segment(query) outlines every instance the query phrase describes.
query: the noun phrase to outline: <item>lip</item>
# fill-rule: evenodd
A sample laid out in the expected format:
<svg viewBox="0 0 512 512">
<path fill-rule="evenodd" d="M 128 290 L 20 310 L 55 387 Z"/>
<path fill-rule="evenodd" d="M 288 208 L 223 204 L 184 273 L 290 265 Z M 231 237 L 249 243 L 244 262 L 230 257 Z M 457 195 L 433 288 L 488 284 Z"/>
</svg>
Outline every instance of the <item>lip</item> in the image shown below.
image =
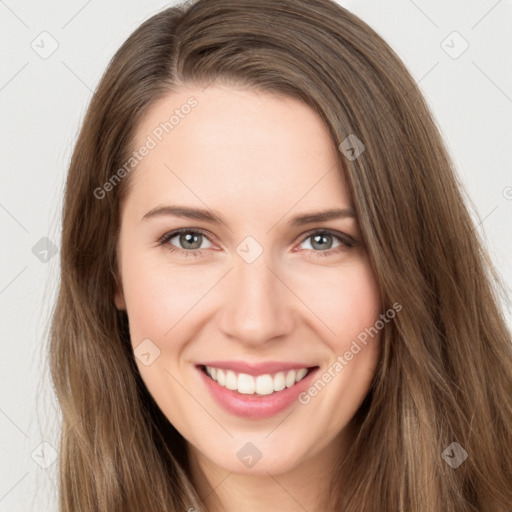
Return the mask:
<svg viewBox="0 0 512 512">
<path fill-rule="evenodd" d="M 297 362 L 288 362 L 270 361 L 262 363 L 251 363 L 240 361 L 206 361 L 197 364 L 197 366 L 208 366 L 227 370 L 231 370 L 237 373 L 243 373 L 254 376 L 265 374 L 273 374 L 281 371 L 298 370 L 302 368 L 311 368 L 317 365 Z"/>
<path fill-rule="evenodd" d="M 297 401 L 298 396 L 310 386 L 312 380 L 319 369 L 318 367 L 289 363 L 293 366 L 287 369 L 310 368 L 309 373 L 299 382 L 290 387 L 269 395 L 245 395 L 221 386 L 206 374 L 202 365 L 196 366 L 204 384 L 215 401 L 226 411 L 239 417 L 250 419 L 263 419 L 272 417 L 284 411 Z M 208 366 L 225 369 L 231 369 L 240 373 L 247 373 L 248 366 L 254 372 L 250 375 L 261 374 L 261 370 L 254 369 L 256 365 L 248 365 L 244 363 L 237 363 L 228 368 L 223 364 L 219 366 L 208 362 Z M 266 373 L 275 373 L 268 370 L 270 366 L 266 363 L 264 367 Z M 285 367 L 282 362 L 277 370 L 281 370 Z"/>
</svg>

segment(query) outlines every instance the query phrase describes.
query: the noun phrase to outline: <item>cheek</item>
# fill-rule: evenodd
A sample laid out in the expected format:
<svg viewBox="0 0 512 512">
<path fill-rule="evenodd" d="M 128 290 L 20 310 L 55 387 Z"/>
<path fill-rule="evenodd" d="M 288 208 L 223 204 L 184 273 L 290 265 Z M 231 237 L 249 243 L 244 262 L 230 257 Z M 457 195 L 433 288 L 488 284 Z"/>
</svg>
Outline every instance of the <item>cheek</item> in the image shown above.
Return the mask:
<svg viewBox="0 0 512 512">
<path fill-rule="evenodd" d="M 346 344 L 349 344 L 368 328 L 374 325 L 381 311 L 381 305 L 380 294 L 372 272 L 368 265 L 361 265 L 359 271 L 346 275 L 342 283 L 343 288 L 336 300 L 333 300 L 334 308 L 332 312 L 336 319 L 334 329 L 337 334 L 336 348 L 339 354 L 348 349 Z"/>
<path fill-rule="evenodd" d="M 320 407 L 329 418 L 328 427 L 317 425 L 318 429 L 323 428 L 325 432 L 333 435 L 346 425 L 361 404 L 368 391 L 377 366 L 380 349 L 381 329 L 375 329 L 382 312 L 380 292 L 369 263 L 362 259 L 344 267 L 338 272 L 330 271 L 328 275 L 317 274 L 314 287 L 310 286 L 308 295 L 303 286 L 303 296 L 307 298 L 309 306 L 329 329 L 330 333 L 321 339 L 327 347 L 329 355 L 322 370 L 313 384 L 302 396 L 299 402 L 305 406 Z"/>
<path fill-rule="evenodd" d="M 361 258 L 353 260 L 342 266 L 336 268 L 322 269 L 315 273 L 310 272 L 302 272 L 298 282 L 295 276 L 297 294 L 325 327 L 321 330 L 328 334 L 325 338 L 336 353 L 343 353 L 346 349 L 346 345 L 366 328 L 374 324 L 379 317 L 381 306 L 380 292 L 370 266 L 366 259 Z"/>
<path fill-rule="evenodd" d="M 154 259 L 134 259 L 126 264 L 123 270 L 123 289 L 128 310 L 132 343 L 135 345 L 143 339 L 148 338 L 153 339 L 157 342 L 169 336 L 169 332 L 180 322 L 208 290 L 212 276 L 206 274 L 196 267 L 192 270 L 155 262 Z"/>
<path fill-rule="evenodd" d="M 129 315 L 132 340 L 134 345 L 146 338 L 162 340 L 193 309 L 200 308 L 199 302 L 219 280 L 223 273 L 222 269 L 213 269 L 207 266 L 196 266 L 192 269 L 185 266 L 158 263 L 152 258 L 139 258 L 133 257 L 124 265 L 123 280 L 123 287 Z M 315 327 L 331 333 L 329 345 L 339 354 L 344 352 L 352 339 L 356 337 L 366 328 L 374 324 L 380 312 L 380 294 L 371 267 L 365 259 L 360 258 L 338 268 L 320 268 L 314 274 L 310 268 L 297 268 L 290 274 L 284 271 L 285 278 L 313 315 L 312 320 L 323 324 L 327 327 L 327 331 L 318 325 Z"/>
</svg>

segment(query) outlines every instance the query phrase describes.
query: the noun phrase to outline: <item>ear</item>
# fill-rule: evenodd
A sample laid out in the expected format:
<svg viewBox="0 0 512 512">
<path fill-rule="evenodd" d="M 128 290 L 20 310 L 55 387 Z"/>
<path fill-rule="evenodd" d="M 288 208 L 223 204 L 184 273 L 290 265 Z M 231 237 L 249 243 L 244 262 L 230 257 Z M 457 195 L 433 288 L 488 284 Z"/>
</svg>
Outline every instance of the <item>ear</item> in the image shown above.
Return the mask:
<svg viewBox="0 0 512 512">
<path fill-rule="evenodd" d="M 126 304 L 124 299 L 124 295 L 121 289 L 120 291 L 116 291 L 115 298 L 115 304 L 118 310 L 122 310 L 126 311 Z"/>
<path fill-rule="evenodd" d="M 120 279 L 116 277 L 116 289 L 114 297 L 114 301 L 117 309 L 120 310 L 125 310 L 126 312 L 126 304 L 124 296 L 123 288 L 122 287 L 122 283 Z"/>
</svg>

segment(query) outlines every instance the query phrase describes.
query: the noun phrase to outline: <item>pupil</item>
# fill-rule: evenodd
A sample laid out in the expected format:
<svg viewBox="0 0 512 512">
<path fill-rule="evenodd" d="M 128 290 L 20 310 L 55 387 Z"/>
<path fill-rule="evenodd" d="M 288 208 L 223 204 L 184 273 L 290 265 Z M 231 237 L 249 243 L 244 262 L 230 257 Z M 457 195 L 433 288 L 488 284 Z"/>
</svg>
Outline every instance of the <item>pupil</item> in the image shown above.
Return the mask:
<svg viewBox="0 0 512 512">
<path fill-rule="evenodd" d="M 195 249 L 199 247 L 201 243 L 197 244 L 197 239 L 195 243 L 193 240 L 194 238 L 199 239 L 199 235 L 190 233 L 186 233 L 188 234 L 181 235 L 181 239 L 180 241 L 184 247 L 186 247 L 190 249 Z M 193 247 L 188 246 L 188 244 L 192 244 L 193 246 Z M 194 246 L 194 244 L 197 245 L 197 246 L 198 247 Z"/>
<path fill-rule="evenodd" d="M 313 237 L 313 247 L 320 241 L 325 244 L 328 239 L 331 235 L 325 234 L 318 234 Z M 323 247 L 320 245 L 319 249 L 325 248 L 325 245 Z"/>
</svg>

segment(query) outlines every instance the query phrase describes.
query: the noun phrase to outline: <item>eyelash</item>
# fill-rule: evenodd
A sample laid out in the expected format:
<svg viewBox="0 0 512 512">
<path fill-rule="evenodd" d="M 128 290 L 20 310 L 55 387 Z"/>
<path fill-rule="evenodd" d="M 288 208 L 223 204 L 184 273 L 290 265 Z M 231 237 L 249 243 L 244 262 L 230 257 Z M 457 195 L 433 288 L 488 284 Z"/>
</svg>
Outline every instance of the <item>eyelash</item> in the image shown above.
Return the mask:
<svg viewBox="0 0 512 512">
<path fill-rule="evenodd" d="M 347 235 L 327 229 L 317 229 L 305 233 L 299 245 L 314 235 L 319 234 L 326 234 L 338 239 L 341 243 L 341 245 L 333 249 L 322 251 L 308 250 L 321 257 L 325 257 L 341 251 L 356 246 L 356 241 Z M 157 240 L 158 244 L 162 246 L 168 244 L 168 248 L 169 252 L 176 253 L 174 252 L 184 254 L 187 258 L 189 254 L 195 257 L 202 256 L 202 250 L 188 250 L 180 249 L 169 244 L 168 243 L 169 241 L 178 235 L 185 233 L 199 234 L 209 239 L 206 231 L 198 228 L 182 228 L 171 232 L 166 233 Z"/>
</svg>

